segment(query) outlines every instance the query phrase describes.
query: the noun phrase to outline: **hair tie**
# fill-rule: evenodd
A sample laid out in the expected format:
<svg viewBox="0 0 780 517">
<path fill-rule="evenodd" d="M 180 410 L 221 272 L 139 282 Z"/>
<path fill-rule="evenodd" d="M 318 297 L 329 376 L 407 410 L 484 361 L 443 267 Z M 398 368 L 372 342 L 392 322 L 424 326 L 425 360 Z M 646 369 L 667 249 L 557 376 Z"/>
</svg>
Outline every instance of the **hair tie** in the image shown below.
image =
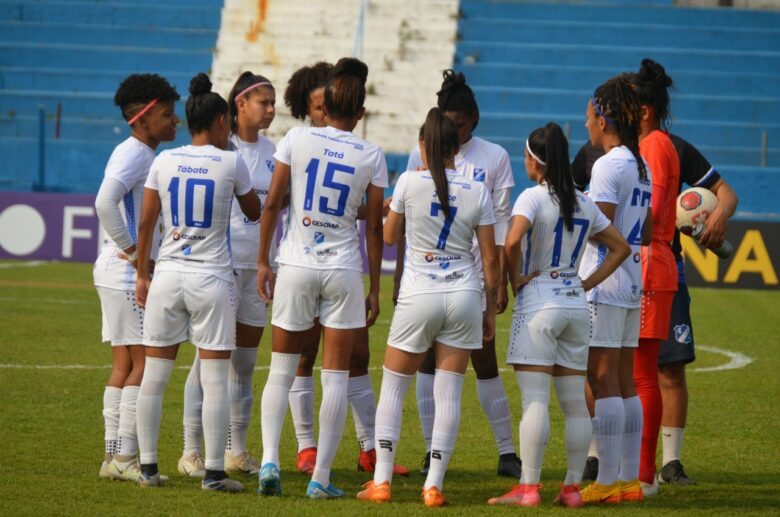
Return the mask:
<svg viewBox="0 0 780 517">
<path fill-rule="evenodd" d="M 128 125 L 132 125 L 134 123 L 143 115 L 147 112 L 157 103 L 159 99 L 154 99 L 151 101 L 134 116 L 128 121 Z"/>
<path fill-rule="evenodd" d="M 263 81 L 261 82 L 255 83 L 249 86 L 240 92 L 235 96 L 234 101 L 236 101 L 243 96 L 249 92 L 259 87 L 264 86 L 268 86 L 274 89 L 271 83 L 267 81 Z"/>
<path fill-rule="evenodd" d="M 595 93 L 593 94 L 591 101 L 592 103 L 596 112 L 609 124 L 615 127 L 617 126 L 617 125 L 614 120 L 613 120 L 605 115 L 601 110 L 598 105 L 596 100 Z"/>
<path fill-rule="evenodd" d="M 527 138 L 526 143 L 526 148 L 531 157 L 542 166 L 546 167 L 547 164 L 536 155 L 531 149 L 529 144 L 529 140 Z"/>
</svg>

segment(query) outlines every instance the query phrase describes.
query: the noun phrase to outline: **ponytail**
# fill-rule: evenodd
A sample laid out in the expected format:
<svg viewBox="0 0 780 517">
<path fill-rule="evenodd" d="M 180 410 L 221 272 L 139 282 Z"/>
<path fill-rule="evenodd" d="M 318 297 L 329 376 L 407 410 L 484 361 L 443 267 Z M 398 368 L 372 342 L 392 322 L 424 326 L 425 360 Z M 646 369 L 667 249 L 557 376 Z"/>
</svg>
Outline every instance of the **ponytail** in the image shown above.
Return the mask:
<svg viewBox="0 0 780 517">
<path fill-rule="evenodd" d="M 573 231 L 573 225 L 574 213 L 577 206 L 575 185 L 570 171 L 568 147 L 568 142 L 560 126 L 553 122 L 549 122 L 545 127 L 534 130 L 528 137 L 528 146 L 532 155 L 544 168 L 544 179 L 551 194 L 558 203 L 567 231 Z"/>
<path fill-rule="evenodd" d="M 453 158 L 458 151 L 459 146 L 457 129 L 452 121 L 443 115 L 439 108 L 435 107 L 429 110 L 425 122 L 420 131 L 420 137 L 424 143 L 428 166 L 433 179 L 439 201 L 446 216 L 450 217 L 449 195 L 445 164 L 445 159 Z"/>
<path fill-rule="evenodd" d="M 273 89 L 272 83 L 266 78 L 260 75 L 256 75 L 249 71 L 245 71 L 239 76 L 231 90 L 228 97 L 229 117 L 230 127 L 231 133 L 236 133 L 238 128 L 237 118 L 238 112 L 237 103 L 237 99 L 247 95 L 255 88 L 266 86 Z"/>
</svg>

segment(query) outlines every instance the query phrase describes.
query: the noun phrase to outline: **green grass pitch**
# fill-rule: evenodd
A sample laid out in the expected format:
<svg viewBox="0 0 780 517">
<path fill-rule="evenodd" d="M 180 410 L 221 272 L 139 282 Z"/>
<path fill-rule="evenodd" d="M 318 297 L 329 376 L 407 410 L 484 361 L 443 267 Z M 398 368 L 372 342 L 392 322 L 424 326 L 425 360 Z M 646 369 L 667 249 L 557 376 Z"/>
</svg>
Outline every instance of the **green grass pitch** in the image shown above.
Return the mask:
<svg viewBox="0 0 780 517">
<path fill-rule="evenodd" d="M 290 417 L 282 438 L 283 497 L 265 498 L 256 495 L 257 479 L 246 479 L 247 493 L 234 495 L 202 493 L 196 480 L 178 476 L 175 465 L 181 451 L 182 388 L 193 353 L 193 346 L 184 345 L 165 398 L 160 445 L 160 469 L 172 477 L 164 489 L 142 489 L 132 484 L 100 480 L 97 475 L 103 452 L 102 390 L 109 372 L 110 348 L 100 343 L 100 307 L 91 279 L 91 266 L 83 264 L 45 264 L 32 267 L 0 261 L 0 459 L 4 474 L 0 492 L 0 513 L 8 515 L 117 514 L 236 515 L 251 514 L 334 514 L 425 513 L 420 497 L 421 478 L 417 472 L 423 451 L 413 391 L 407 396 L 398 461 L 413 469 L 412 477 L 395 479 L 392 505 L 380 506 L 355 501 L 354 495 L 369 477 L 355 470 L 358 449 L 350 416 L 333 471 L 335 483 L 349 494 L 341 501 L 309 501 L 303 497 L 308 478 L 294 471 L 295 441 Z M 746 514 L 761 515 L 780 512 L 780 339 L 780 292 L 735 291 L 692 289 L 696 342 L 747 355 L 754 361 L 742 369 L 688 373 L 691 401 L 683 460 L 689 474 L 700 484 L 684 488 L 663 487 L 660 496 L 643 503 L 611 508 L 587 508 L 586 513 L 633 515 Z M 473 373 L 469 372 L 465 383 L 461 431 L 444 488 L 451 505 L 443 512 L 453 514 L 508 514 L 514 512 L 566 512 L 550 504 L 565 471 L 562 417 L 555 401 L 551 405 L 552 430 L 544 465 L 543 507 L 531 510 L 486 507 L 485 500 L 508 489 L 514 482 L 495 476 L 497 454 L 492 435 L 477 399 Z M 371 329 L 372 373 L 375 390 L 379 389 L 384 346 L 392 313 L 389 276 L 384 278 L 380 322 Z M 513 412 L 515 439 L 521 411 L 520 394 L 510 370 L 501 373 Z M 700 350 L 694 368 L 722 366 L 730 361 L 722 354 Z M 261 453 L 259 415 L 255 408 L 249 440 L 250 449 L 257 457 Z M 504 359 L 510 318 L 506 313 L 498 324 L 499 363 Z M 257 405 L 268 371 L 256 371 L 254 392 Z M 263 338 L 258 366 L 269 363 L 269 339 Z"/>
</svg>

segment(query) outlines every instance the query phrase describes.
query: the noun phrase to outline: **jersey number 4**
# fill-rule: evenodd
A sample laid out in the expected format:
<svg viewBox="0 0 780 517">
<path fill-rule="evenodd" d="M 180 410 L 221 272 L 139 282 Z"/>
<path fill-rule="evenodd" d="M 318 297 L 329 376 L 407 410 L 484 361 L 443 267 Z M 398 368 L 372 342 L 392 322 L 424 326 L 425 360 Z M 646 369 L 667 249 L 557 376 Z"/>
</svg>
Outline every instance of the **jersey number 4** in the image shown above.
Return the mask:
<svg viewBox="0 0 780 517">
<path fill-rule="evenodd" d="M 210 228 L 212 224 L 213 207 L 215 187 L 215 181 L 210 179 L 194 178 L 188 178 L 185 182 L 185 193 L 184 206 L 185 226 L 195 228 Z M 173 177 L 167 190 L 170 194 L 170 198 L 172 226 L 177 227 L 180 225 L 179 216 L 179 191 L 180 177 Z M 200 218 L 196 219 L 195 212 L 195 207 L 197 203 L 202 209 Z"/>
<path fill-rule="evenodd" d="M 349 166 L 328 161 L 322 183 L 323 187 L 332 189 L 339 192 L 339 196 L 337 201 L 337 205 L 334 209 L 328 204 L 329 200 L 324 196 L 320 196 L 318 208 L 320 213 L 336 216 L 343 216 L 350 191 L 350 185 L 339 183 L 334 179 L 335 172 L 342 172 L 354 175 L 355 171 L 354 167 Z M 307 178 L 303 209 L 306 211 L 311 211 L 314 203 L 314 194 L 320 161 L 319 159 L 313 158 L 309 163 L 305 170 Z"/>
</svg>

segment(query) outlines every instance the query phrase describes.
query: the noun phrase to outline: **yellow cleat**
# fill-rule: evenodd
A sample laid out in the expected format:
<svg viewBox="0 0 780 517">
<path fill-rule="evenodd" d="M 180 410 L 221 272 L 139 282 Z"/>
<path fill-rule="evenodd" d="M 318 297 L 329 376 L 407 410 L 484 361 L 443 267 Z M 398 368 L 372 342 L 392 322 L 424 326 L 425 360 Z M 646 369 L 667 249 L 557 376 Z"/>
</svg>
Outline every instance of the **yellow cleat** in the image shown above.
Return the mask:
<svg viewBox="0 0 780 517">
<path fill-rule="evenodd" d="M 584 505 L 593 504 L 618 504 L 622 502 L 621 482 L 617 481 L 610 485 L 604 485 L 594 482 L 580 491 Z"/>
<path fill-rule="evenodd" d="M 621 481 L 621 492 L 622 502 L 634 502 L 643 501 L 644 499 L 642 488 L 638 479 L 630 481 Z"/>
</svg>

